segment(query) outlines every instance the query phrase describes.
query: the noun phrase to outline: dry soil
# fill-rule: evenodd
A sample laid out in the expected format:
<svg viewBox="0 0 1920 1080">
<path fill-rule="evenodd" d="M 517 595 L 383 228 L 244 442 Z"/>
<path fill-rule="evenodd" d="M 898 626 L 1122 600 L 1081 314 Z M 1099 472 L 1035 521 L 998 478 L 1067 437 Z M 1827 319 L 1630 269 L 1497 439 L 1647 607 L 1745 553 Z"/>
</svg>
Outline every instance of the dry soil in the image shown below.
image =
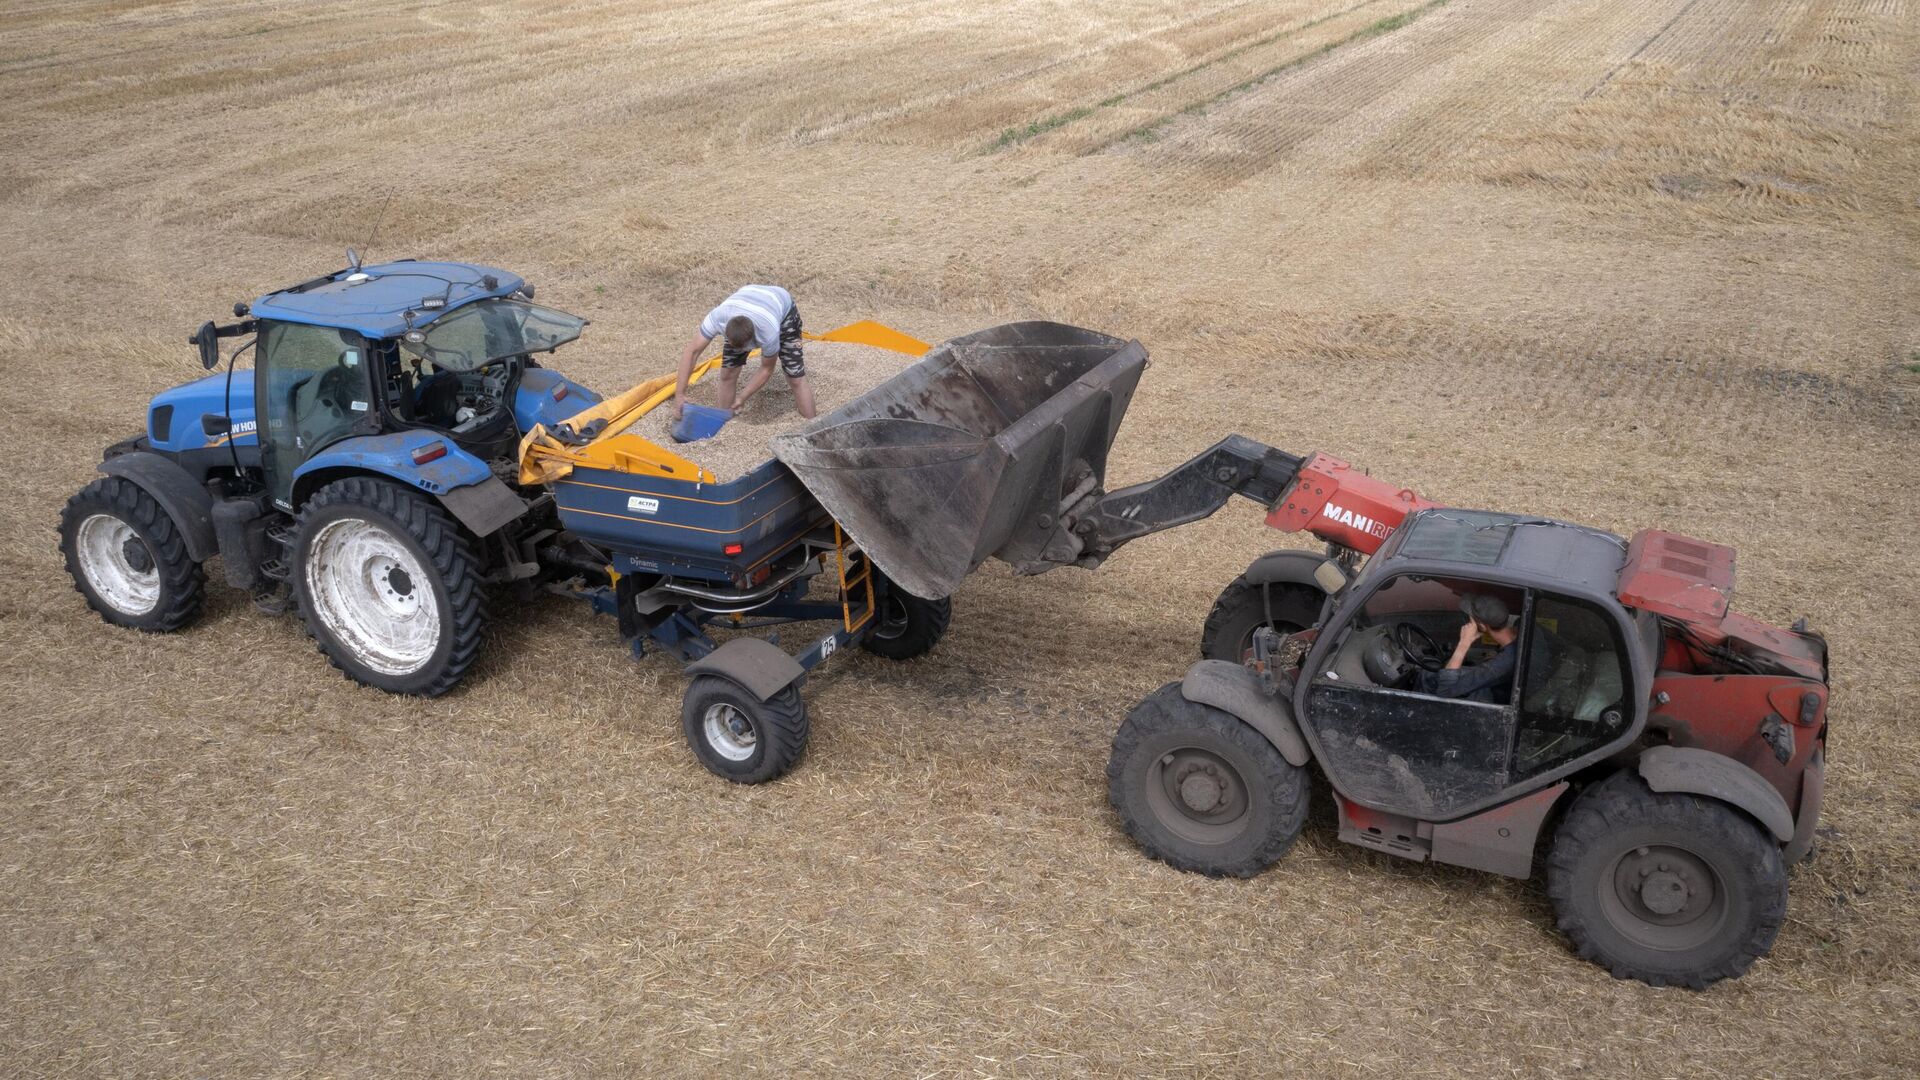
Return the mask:
<svg viewBox="0 0 1920 1080">
<path fill-rule="evenodd" d="M 33 0 L 0 9 L 0 357 L 8 388 L 0 452 L 0 1074 L 95 1077 L 740 1075 L 1897 1076 L 1920 1061 L 1920 620 L 1915 619 L 1915 389 L 1920 386 L 1920 9 L 1905 0 L 1200 0 L 406 4 Z M 678 664 L 630 657 L 609 623 L 560 598 L 494 605 L 485 655 L 463 689 L 433 702 L 381 696 L 332 673 L 293 619 L 264 616 L 219 587 L 202 623 L 168 638 L 106 628 L 68 587 L 55 550 L 55 515 L 157 389 L 200 375 L 184 335 L 234 302 L 339 266 L 344 247 L 509 266 L 594 325 L 553 362 L 601 389 L 670 364 L 701 313 L 746 280 L 787 284 L 817 327 L 871 316 L 931 342 L 1012 318 L 1055 318 L 1143 340 L 1154 356 L 1113 451 L 1114 481 L 1147 479 L 1234 430 L 1298 452 L 1322 448 L 1443 502 L 1693 533 L 1740 549 L 1737 606 L 1769 621 L 1807 617 L 1832 638 L 1834 694 L 1826 823 L 1772 954 L 1741 980 L 1698 994 L 1617 982 L 1568 951 L 1538 883 L 1406 862 L 1344 846 L 1317 824 L 1276 868 L 1250 881 L 1207 881 L 1141 858 L 1106 808 L 1103 769 L 1117 718 L 1191 662 L 1209 601 L 1255 555 L 1306 540 L 1271 532 L 1250 504 L 1131 546 L 1100 570 L 1018 579 L 990 566 L 957 593 L 953 628 L 934 654 L 906 664 L 844 654 L 808 680 L 813 751 L 789 780 L 739 789 L 704 773 L 680 740 Z"/>
</svg>

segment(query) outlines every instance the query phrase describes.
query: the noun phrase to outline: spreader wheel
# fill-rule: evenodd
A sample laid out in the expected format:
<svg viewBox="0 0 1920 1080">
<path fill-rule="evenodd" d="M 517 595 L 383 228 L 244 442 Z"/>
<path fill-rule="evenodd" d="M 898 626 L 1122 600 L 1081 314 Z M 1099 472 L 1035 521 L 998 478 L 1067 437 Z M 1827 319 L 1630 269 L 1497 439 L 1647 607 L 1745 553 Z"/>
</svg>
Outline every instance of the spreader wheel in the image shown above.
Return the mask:
<svg viewBox="0 0 1920 1080">
<path fill-rule="evenodd" d="M 354 681 L 394 693 L 437 697 L 456 685 L 480 654 L 485 620 L 479 562 L 465 534 L 437 503 L 392 482 L 353 476 L 324 487 L 301 509 L 294 542 L 292 581 L 307 630 L 330 661 Z"/>
<path fill-rule="evenodd" d="M 877 624 L 860 642 L 867 651 L 891 659 L 904 661 L 932 651 L 951 622 L 951 599 L 927 600 L 910 595 L 897 586 L 889 584 L 877 605 Z"/>
<path fill-rule="evenodd" d="M 1314 586 L 1291 582 L 1255 583 L 1244 574 L 1230 583 L 1217 598 L 1204 623 L 1201 645 L 1202 658 L 1241 663 L 1251 654 L 1253 634 L 1261 627 L 1269 625 L 1284 636 L 1310 627 L 1318 617 L 1322 595 Z"/>
<path fill-rule="evenodd" d="M 142 487 L 123 477 L 109 476 L 94 481 L 69 500 L 61 515 L 61 545 L 67 569 L 90 608 L 111 624 L 153 632 L 171 632 L 185 627 L 200 614 L 204 599 L 203 569 L 189 556 L 184 538 L 167 512 Z"/>
<path fill-rule="evenodd" d="M 755 784 L 774 780 L 791 769 L 803 756 L 809 736 L 808 712 L 796 686 L 788 686 L 763 701 L 738 684 L 717 675 L 699 675 L 690 682 L 683 701 L 683 731 L 700 764 L 717 775 L 736 783 Z"/>
<path fill-rule="evenodd" d="M 1624 770 L 1582 793 L 1559 826 L 1548 859 L 1547 887 L 1560 925 L 1582 957 L 1609 969 L 1616 978 L 1696 988 L 1743 974 L 1756 959 L 1768 953 L 1785 917 L 1788 887 L 1781 848 L 1752 821 L 1724 803 L 1687 794 L 1655 792 L 1632 770 Z"/>
<path fill-rule="evenodd" d="M 1169 683 L 1144 699 L 1128 715 L 1116 735 L 1108 769 L 1110 800 L 1127 830 L 1147 854 L 1176 867 L 1213 876 L 1252 877 L 1284 855 L 1300 833 L 1309 807 L 1307 771 L 1288 762 L 1266 738 L 1240 719 L 1221 710 L 1185 699 L 1178 683 Z"/>
</svg>

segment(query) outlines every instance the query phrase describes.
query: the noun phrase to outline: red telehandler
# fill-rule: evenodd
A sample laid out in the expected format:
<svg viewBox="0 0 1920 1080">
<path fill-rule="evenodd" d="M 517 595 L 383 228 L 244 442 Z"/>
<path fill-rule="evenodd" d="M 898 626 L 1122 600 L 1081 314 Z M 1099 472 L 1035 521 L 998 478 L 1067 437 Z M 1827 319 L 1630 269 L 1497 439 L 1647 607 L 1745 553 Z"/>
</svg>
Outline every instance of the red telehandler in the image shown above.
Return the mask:
<svg viewBox="0 0 1920 1080">
<path fill-rule="evenodd" d="M 944 597 L 984 558 L 997 557 L 1030 574 L 1066 564 L 1094 568 L 1128 540 L 1209 516 L 1238 494 L 1265 507 L 1269 526 L 1319 537 L 1327 551 L 1277 550 L 1257 560 L 1221 593 L 1205 623 L 1201 662 L 1132 708 L 1116 735 L 1108 770 L 1111 800 L 1130 834 L 1154 858 L 1207 875 L 1253 876 L 1285 854 L 1307 818 L 1312 770 L 1330 784 L 1341 840 L 1393 854 L 1529 878 L 1540 855 L 1559 924 L 1582 955 L 1623 978 L 1696 987 L 1740 974 L 1769 949 L 1786 913 L 1787 867 L 1808 854 L 1821 805 L 1828 699 L 1826 642 L 1802 623 L 1784 631 L 1731 611 L 1732 549 L 1652 529 L 1629 538 L 1541 517 L 1445 508 L 1321 453 L 1300 457 L 1233 435 L 1158 480 L 1105 492 L 1106 455 L 1147 358 L 1141 345 L 1054 324 L 1011 324 L 947 343 L 951 364 L 847 422 L 775 440 L 775 451 L 892 578 L 917 596 Z M 1511 674 L 1467 697 L 1437 693 L 1443 668 L 1501 662 Z M 1503 613 L 1486 639 L 1463 631 L 1471 611 Z M 1062 350 L 1090 355 L 1059 378 Z"/>
</svg>

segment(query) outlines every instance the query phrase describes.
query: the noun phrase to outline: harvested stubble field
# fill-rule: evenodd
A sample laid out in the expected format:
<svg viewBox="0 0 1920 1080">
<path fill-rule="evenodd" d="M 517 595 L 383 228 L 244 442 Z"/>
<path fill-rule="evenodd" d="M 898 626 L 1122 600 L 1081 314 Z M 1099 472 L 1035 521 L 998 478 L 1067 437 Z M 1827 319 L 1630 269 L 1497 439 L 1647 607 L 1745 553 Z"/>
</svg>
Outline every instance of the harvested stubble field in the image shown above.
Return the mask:
<svg viewBox="0 0 1920 1080">
<path fill-rule="evenodd" d="M 37 0 L 0 11 L 0 245 L 9 254 L 0 330 L 12 417 L 0 432 L 0 676 L 8 709 L 0 761 L 0 1073 L 29 1076 L 1117 1074 L 1839 1076 L 1910 1075 L 1920 1055 L 1920 810 L 1915 539 L 1920 21 L 1912 0 L 1331 0 L 946 3 L 108 4 Z M 1103 763 L 1120 713 L 1187 665 L 1214 592 L 1277 537 L 1247 505 L 1125 550 L 1107 569 L 1018 580 L 990 567 L 957 594 L 954 629 L 933 656 L 904 665 L 850 655 L 810 682 L 814 750 L 790 780 L 744 790 L 702 772 L 680 741 L 675 665 L 630 661 L 611 628 L 556 598 L 501 617 L 467 686 L 435 702 L 383 697 L 332 674 L 291 619 L 265 617 L 219 589 L 202 624 L 165 639 L 109 630 L 82 608 L 55 556 L 55 513 L 153 391 L 197 374 L 183 335 L 233 301 L 337 265 L 386 208 L 374 254 L 461 257 L 515 268 L 595 325 L 562 366 L 609 391 L 668 364 L 698 314 L 743 280 L 787 283 L 816 321 L 877 317 L 931 341 L 1009 318 L 1053 317 L 1143 339 L 1156 356 L 1114 452 L 1117 483 L 1157 474 L 1228 431 L 1345 456 L 1443 501 L 1694 533 L 1741 549 L 1739 606 L 1771 621 L 1806 616 L 1832 636 L 1835 693 L 1827 825 L 1773 954 L 1743 979 L 1697 995 L 1617 982 L 1569 953 L 1537 884 L 1390 860 L 1338 844 L 1324 824 L 1257 880 L 1210 882 L 1140 858 L 1104 806 Z"/>
</svg>

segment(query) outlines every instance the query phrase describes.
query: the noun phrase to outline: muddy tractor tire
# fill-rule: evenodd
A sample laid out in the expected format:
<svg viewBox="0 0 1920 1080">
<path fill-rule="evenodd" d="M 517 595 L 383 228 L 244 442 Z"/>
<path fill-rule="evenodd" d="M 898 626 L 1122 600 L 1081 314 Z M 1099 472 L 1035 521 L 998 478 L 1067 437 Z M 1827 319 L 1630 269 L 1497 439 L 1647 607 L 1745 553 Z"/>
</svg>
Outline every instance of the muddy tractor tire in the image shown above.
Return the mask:
<svg viewBox="0 0 1920 1080">
<path fill-rule="evenodd" d="M 480 654 L 485 623 L 480 567 L 469 537 L 435 501 L 394 483 L 367 477 L 350 477 L 325 486 L 302 507 L 295 532 L 291 581 L 308 632 L 333 665 L 354 681 L 393 693 L 431 697 L 446 693 L 458 683 Z"/>
<path fill-rule="evenodd" d="M 110 476 L 95 480 L 70 499 L 63 510 L 59 529 L 66 568 L 89 607 L 108 623 L 155 633 L 176 631 L 192 623 L 202 612 L 205 592 L 203 568 L 190 557 L 184 537 L 166 511 L 142 487 L 124 477 Z"/>
<path fill-rule="evenodd" d="M 1269 625 L 1284 636 L 1308 628 L 1317 620 L 1323 596 L 1313 585 L 1290 582 L 1256 583 L 1242 575 L 1229 584 L 1216 599 L 1204 623 L 1201 645 L 1202 658 L 1241 663 L 1251 654 L 1253 634 L 1261 627 Z"/>
<path fill-rule="evenodd" d="M 890 582 L 883 598 L 878 601 L 877 624 L 861 642 L 863 649 L 892 660 L 906 660 L 925 654 L 936 646 L 951 622 L 951 599 L 927 600 L 913 596 Z"/>
<path fill-rule="evenodd" d="M 1178 683 L 1169 683 L 1144 699 L 1128 715 L 1115 737 L 1108 770 L 1110 800 L 1129 834 L 1147 854 L 1177 868 L 1213 876 L 1252 877 L 1282 857 L 1298 837 L 1309 809 L 1309 778 L 1306 769 L 1290 764 L 1264 736 L 1240 719 L 1220 709 L 1186 700 Z"/>
<path fill-rule="evenodd" d="M 1633 770 L 1624 770 L 1587 789 L 1569 809 L 1556 832 L 1548 857 L 1547 886 L 1559 925 L 1582 957 L 1607 968 L 1616 978 L 1701 989 L 1714 982 L 1739 976 L 1769 951 L 1786 915 L 1788 886 L 1781 849 L 1758 824 L 1725 803 L 1688 794 L 1653 792 Z"/>
<path fill-rule="evenodd" d="M 698 675 L 690 682 L 683 700 L 683 733 L 699 761 L 706 769 L 734 783 L 755 784 L 771 781 L 788 772 L 803 757 L 809 737 L 809 723 L 805 703 L 796 686 L 788 686 L 763 701 L 732 680 L 716 675 Z"/>
</svg>

